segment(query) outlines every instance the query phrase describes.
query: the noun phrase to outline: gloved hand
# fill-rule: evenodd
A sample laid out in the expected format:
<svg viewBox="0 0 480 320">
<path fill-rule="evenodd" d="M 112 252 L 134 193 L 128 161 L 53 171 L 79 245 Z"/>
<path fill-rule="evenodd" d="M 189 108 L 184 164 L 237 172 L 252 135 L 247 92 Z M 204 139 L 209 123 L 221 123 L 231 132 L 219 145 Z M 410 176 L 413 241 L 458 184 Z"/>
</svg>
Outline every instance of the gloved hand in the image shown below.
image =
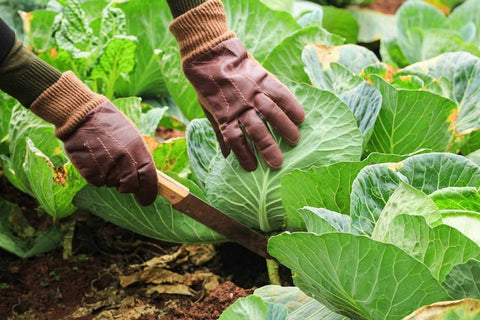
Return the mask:
<svg viewBox="0 0 480 320">
<path fill-rule="evenodd" d="M 151 205 L 156 199 L 158 188 L 158 180 L 153 158 L 135 125 L 106 98 L 91 91 L 71 72 L 65 72 L 58 81 L 43 93 L 31 106 L 31 110 L 42 118 L 56 126 L 55 135 L 64 142 L 65 149 L 73 164 L 87 181 L 96 186 L 116 187 L 120 193 L 134 193 L 139 204 L 144 205 Z"/>
<path fill-rule="evenodd" d="M 305 118 L 305 112 L 290 91 L 272 75 L 267 72 L 254 58 L 250 56 L 244 46 L 227 27 L 225 12 L 221 0 L 209 0 L 175 19 L 169 27 L 177 40 L 182 58 L 182 67 L 186 76 L 197 92 L 199 101 L 203 108 L 216 133 L 224 157 L 232 150 L 245 170 L 251 171 L 256 169 L 257 165 L 256 157 L 247 140 L 245 133 L 250 138 L 268 166 L 274 169 L 280 168 L 283 163 L 283 155 L 264 122 L 267 121 L 287 143 L 296 144 L 300 138 L 300 133 L 297 127 Z"/>
</svg>

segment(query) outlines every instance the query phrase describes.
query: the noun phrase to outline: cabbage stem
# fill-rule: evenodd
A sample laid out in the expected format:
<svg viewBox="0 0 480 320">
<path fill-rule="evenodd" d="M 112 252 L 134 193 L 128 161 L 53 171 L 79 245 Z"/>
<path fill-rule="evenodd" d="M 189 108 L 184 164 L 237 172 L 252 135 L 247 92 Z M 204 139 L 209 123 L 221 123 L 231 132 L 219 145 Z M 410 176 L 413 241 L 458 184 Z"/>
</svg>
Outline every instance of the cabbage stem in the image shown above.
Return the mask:
<svg viewBox="0 0 480 320">
<path fill-rule="evenodd" d="M 274 285 L 278 285 L 281 286 L 281 284 L 279 272 L 279 264 L 276 260 L 270 259 L 266 259 L 268 275 L 269 276 L 270 284 Z"/>
</svg>

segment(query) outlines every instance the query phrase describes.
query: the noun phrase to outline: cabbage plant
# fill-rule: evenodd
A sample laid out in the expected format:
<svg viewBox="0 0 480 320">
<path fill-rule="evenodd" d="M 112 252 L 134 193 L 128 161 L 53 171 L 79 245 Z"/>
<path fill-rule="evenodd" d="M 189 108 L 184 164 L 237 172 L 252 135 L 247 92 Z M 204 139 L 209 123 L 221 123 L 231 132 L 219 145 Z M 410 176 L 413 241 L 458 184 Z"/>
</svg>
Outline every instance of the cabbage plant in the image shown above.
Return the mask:
<svg viewBox="0 0 480 320">
<path fill-rule="evenodd" d="M 395 37 L 382 39 L 381 46 L 381 53 L 383 61 L 397 67 L 404 67 L 413 63 L 429 59 L 446 52 L 464 51 L 480 57 L 480 12 L 480 0 L 468 0 L 458 6 L 447 16 L 442 10 L 427 2 L 414 0 L 405 2 L 396 13 L 397 27 L 397 33 Z"/>
<path fill-rule="evenodd" d="M 401 319 L 420 307 L 434 302 L 470 298 L 480 299 L 480 292 L 475 284 L 480 282 L 480 240 L 477 232 L 480 219 L 480 167 L 461 156 L 442 153 L 429 153 L 410 157 L 403 161 L 365 166 L 356 176 L 351 186 L 349 214 L 343 214 L 324 207 L 311 207 L 307 201 L 301 206 L 297 205 L 298 213 L 303 219 L 307 232 L 286 233 L 272 237 L 269 242 L 269 252 L 283 264 L 292 269 L 294 282 L 304 293 L 314 298 L 334 312 L 355 319 Z M 309 178 L 308 183 L 312 188 L 319 184 L 324 176 L 319 174 L 316 181 Z M 344 166 L 331 165 L 330 172 L 346 170 Z M 300 174 L 310 175 L 308 171 Z"/>
</svg>

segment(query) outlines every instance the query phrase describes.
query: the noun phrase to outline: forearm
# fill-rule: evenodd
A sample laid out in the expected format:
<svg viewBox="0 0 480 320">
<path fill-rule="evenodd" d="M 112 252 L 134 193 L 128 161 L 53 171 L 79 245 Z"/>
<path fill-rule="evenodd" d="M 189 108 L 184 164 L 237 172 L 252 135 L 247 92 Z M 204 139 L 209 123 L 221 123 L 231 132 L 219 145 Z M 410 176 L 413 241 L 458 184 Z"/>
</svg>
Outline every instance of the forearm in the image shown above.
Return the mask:
<svg viewBox="0 0 480 320">
<path fill-rule="evenodd" d="M 0 66 L 12 48 L 15 40 L 15 35 L 13 31 L 6 24 L 1 18 L 0 21 Z"/>
<path fill-rule="evenodd" d="M 14 33 L 0 18 L 0 90 L 4 91 L 15 98 L 26 107 L 30 107 L 33 102 L 47 89 L 59 80 L 61 76 L 60 72 L 46 63 L 31 52 L 16 38 Z"/>
<path fill-rule="evenodd" d="M 42 60 L 25 47 L 15 36 L 14 32 L 0 20 L 1 30 L 0 47 L 4 57 L 0 64 L 0 89 L 18 100 L 23 105 L 42 118 L 56 126 L 55 134 L 59 137 L 67 136 L 76 128 L 88 112 L 106 100 L 106 98 L 93 92 L 86 86 L 71 72 L 62 73 Z M 14 45 L 10 45 L 10 49 L 5 49 L 12 40 Z"/>
<path fill-rule="evenodd" d="M 207 1 L 208 0 L 167 0 L 167 2 L 169 6 L 173 16 L 175 18 L 198 6 Z"/>
</svg>

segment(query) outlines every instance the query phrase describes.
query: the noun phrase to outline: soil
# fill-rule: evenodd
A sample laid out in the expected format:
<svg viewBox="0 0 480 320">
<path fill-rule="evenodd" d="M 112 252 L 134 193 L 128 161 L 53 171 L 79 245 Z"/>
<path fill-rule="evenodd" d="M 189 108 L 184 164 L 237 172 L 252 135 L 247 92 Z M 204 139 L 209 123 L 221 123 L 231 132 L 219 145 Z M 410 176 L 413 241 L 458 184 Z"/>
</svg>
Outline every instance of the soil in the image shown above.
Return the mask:
<svg viewBox="0 0 480 320">
<path fill-rule="evenodd" d="M 27 259 L 21 259 L 4 251 L 0 251 L 0 313 L 3 319 L 29 319 L 42 320 L 81 319 L 134 319 L 145 320 L 155 319 L 170 320 L 181 319 L 204 320 L 217 319 L 223 311 L 240 297 L 244 297 L 252 293 L 255 288 L 268 284 L 265 263 L 263 259 L 234 244 L 220 244 L 215 247 L 187 246 L 165 243 L 140 236 L 120 228 L 89 214 L 78 215 L 73 247 L 73 257 L 63 261 L 61 250 Z M 125 279 L 129 279 L 138 272 L 140 265 L 140 274 L 149 268 L 145 266 L 159 257 L 169 260 L 168 266 L 162 265 L 172 275 L 182 276 L 183 282 L 165 286 L 169 288 L 170 293 L 149 292 L 149 288 L 156 287 L 150 279 L 144 278 L 129 285 L 125 285 Z M 203 283 L 187 282 L 188 276 L 193 274 L 205 274 L 214 279 L 213 286 L 209 288 Z M 192 259 L 193 255 L 207 251 L 214 253 L 199 263 Z M 291 278 L 285 268 L 282 275 L 286 285 L 291 285 Z M 190 285 L 187 292 L 183 292 L 184 283 Z M 152 278 L 150 269 L 148 273 Z"/>
<path fill-rule="evenodd" d="M 162 139 L 167 140 L 174 138 L 183 137 L 185 136 L 185 132 L 183 131 L 178 130 L 159 126 L 156 131 L 155 134 L 155 136 Z"/>
<path fill-rule="evenodd" d="M 378 0 L 362 7 L 366 8 L 384 13 L 389 14 L 395 14 L 395 13 L 398 9 L 406 0 Z"/>
</svg>

